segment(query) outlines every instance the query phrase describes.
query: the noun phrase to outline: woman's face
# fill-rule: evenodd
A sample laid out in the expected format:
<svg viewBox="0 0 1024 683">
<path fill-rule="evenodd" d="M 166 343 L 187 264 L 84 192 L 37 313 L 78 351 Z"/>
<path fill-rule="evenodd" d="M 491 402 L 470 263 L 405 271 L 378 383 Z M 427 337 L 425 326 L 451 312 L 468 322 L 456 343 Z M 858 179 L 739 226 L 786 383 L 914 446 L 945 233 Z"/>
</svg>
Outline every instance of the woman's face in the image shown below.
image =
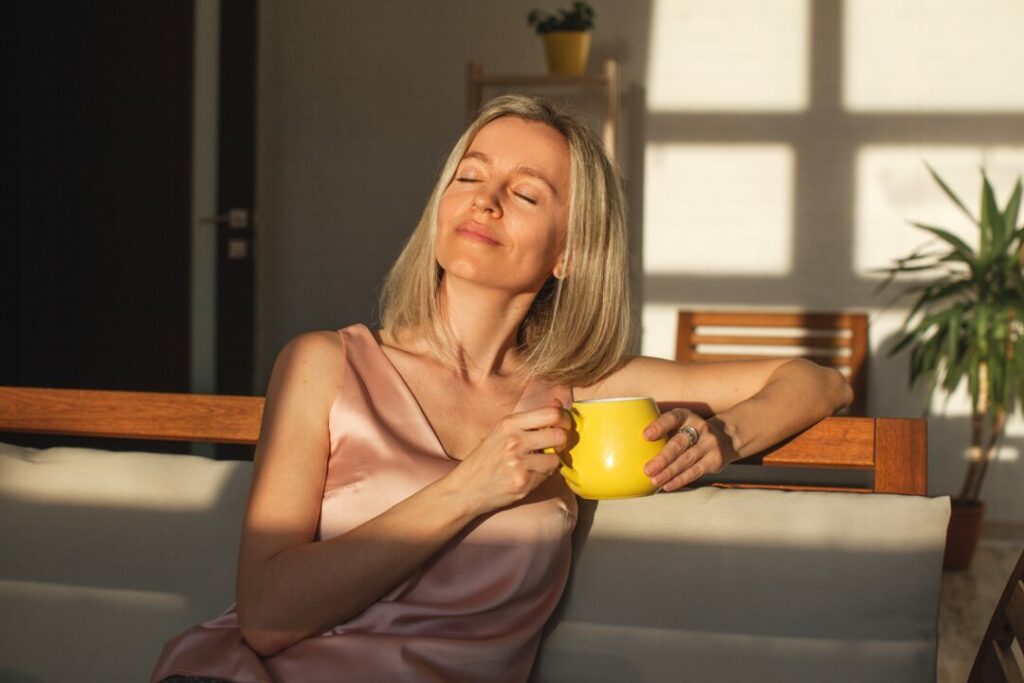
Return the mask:
<svg viewBox="0 0 1024 683">
<path fill-rule="evenodd" d="M 514 293 L 537 292 L 561 262 L 568 223 L 570 154 L 567 142 L 561 134 L 545 124 L 507 116 L 490 122 L 479 131 L 459 164 L 453 180 L 442 194 L 438 216 L 437 259 L 448 277 L 455 277 Z"/>
</svg>

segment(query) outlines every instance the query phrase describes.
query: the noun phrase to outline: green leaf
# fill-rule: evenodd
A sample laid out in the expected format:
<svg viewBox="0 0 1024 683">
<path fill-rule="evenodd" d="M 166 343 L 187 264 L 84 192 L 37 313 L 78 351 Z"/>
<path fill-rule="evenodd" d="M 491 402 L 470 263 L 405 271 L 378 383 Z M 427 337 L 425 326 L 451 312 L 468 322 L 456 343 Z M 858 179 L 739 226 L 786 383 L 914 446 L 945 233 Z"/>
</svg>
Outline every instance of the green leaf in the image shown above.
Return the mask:
<svg viewBox="0 0 1024 683">
<path fill-rule="evenodd" d="M 991 183 L 983 169 L 982 173 L 983 179 L 981 198 L 981 214 L 979 224 L 981 236 L 980 252 L 984 257 L 1000 251 L 1005 235 L 1002 214 L 999 210 Z"/>
<path fill-rule="evenodd" d="M 979 222 L 970 212 L 964 203 L 947 185 L 932 167 L 926 161 L 925 165 L 933 178 L 950 198 L 976 226 Z"/>
<path fill-rule="evenodd" d="M 1022 196 L 1022 180 L 1018 178 L 1013 191 L 1002 214 L 1004 224 L 1011 231 L 1016 227 Z"/>
<path fill-rule="evenodd" d="M 962 260 L 970 264 L 976 262 L 976 255 L 973 249 L 965 242 L 960 238 L 947 230 L 921 223 L 911 221 L 911 224 L 936 236 L 954 247 L 955 251 L 962 257 Z"/>
</svg>

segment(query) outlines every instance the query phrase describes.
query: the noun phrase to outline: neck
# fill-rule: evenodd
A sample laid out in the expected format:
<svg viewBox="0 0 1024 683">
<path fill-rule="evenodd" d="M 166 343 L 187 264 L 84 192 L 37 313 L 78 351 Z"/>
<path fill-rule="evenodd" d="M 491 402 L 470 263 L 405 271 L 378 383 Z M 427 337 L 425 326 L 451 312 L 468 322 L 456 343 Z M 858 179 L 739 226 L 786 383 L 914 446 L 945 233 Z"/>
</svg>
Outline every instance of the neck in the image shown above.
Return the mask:
<svg viewBox="0 0 1024 683">
<path fill-rule="evenodd" d="M 518 331 L 536 295 L 530 292 L 513 294 L 445 276 L 440 284 L 440 309 L 449 329 L 452 355 L 462 376 L 469 381 L 483 381 L 495 375 L 509 375 L 516 371 L 520 360 L 516 351 Z"/>
</svg>

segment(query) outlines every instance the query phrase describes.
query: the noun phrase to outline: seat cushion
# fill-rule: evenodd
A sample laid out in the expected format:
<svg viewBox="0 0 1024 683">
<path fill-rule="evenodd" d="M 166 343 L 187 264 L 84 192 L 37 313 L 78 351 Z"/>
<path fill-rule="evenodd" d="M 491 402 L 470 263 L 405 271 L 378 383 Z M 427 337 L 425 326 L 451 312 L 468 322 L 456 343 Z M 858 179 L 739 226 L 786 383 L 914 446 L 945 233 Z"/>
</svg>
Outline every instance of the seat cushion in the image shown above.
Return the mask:
<svg viewBox="0 0 1024 683">
<path fill-rule="evenodd" d="M 722 489 L 708 487 L 636 499 L 583 502 L 574 551 L 576 557 L 568 591 L 551 623 L 534 676 L 535 681 L 791 681 L 795 680 L 931 682 L 935 681 L 939 590 L 949 499 L 897 495 Z"/>
<path fill-rule="evenodd" d="M 0 679 L 15 681 L 146 681 L 165 640 L 191 624 L 214 617 L 232 603 L 240 526 L 252 465 L 241 462 L 223 462 L 192 456 L 60 448 L 36 450 L 0 444 L 0 614 Z"/>
</svg>

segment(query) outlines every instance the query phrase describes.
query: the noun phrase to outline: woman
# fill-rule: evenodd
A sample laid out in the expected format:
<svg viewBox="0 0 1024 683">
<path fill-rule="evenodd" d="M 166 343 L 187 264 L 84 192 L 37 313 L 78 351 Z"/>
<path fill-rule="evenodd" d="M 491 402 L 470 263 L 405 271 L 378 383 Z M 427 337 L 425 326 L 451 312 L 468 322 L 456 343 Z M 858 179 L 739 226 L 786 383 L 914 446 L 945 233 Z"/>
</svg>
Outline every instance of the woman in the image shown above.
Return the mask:
<svg viewBox="0 0 1024 683">
<path fill-rule="evenodd" d="M 359 326 L 298 336 L 283 349 L 272 372 L 242 537 L 237 580 L 237 607 L 169 642 L 153 676 L 199 675 L 239 681 L 526 680 L 543 625 L 557 603 L 566 580 L 577 504 L 561 477 L 553 477 L 563 448 L 571 426 L 563 408 L 580 399 L 635 395 L 708 407 L 704 414 L 681 408 L 668 411 L 644 431 L 647 438 L 672 437 L 644 470 L 663 490 L 672 491 L 789 436 L 849 403 L 852 393 L 840 374 L 799 359 L 685 366 L 626 354 L 630 324 L 623 201 L 616 173 L 595 136 L 581 120 L 531 98 L 505 95 L 490 102 L 452 150 L 418 226 L 389 275 L 382 292 L 382 330 Z"/>
</svg>

